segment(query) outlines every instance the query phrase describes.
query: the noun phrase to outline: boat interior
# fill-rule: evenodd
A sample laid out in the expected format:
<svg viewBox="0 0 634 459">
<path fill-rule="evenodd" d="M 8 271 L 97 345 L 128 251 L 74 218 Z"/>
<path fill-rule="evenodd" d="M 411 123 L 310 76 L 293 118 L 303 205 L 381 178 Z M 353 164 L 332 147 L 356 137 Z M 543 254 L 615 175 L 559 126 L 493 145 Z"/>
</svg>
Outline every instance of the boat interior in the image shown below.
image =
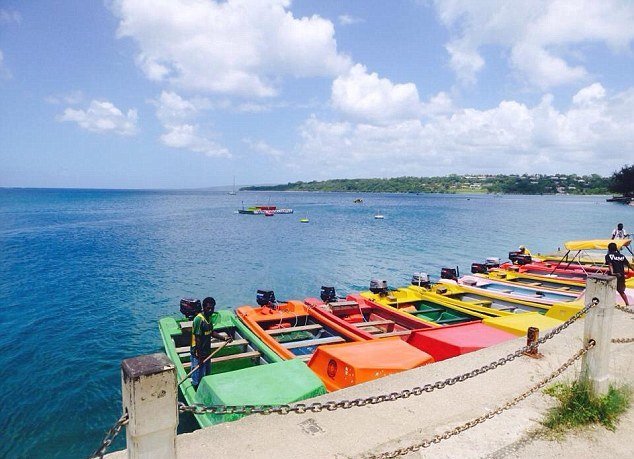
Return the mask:
<svg viewBox="0 0 634 459">
<path fill-rule="evenodd" d="M 217 374 L 227 372 L 264 364 L 270 363 L 265 355 L 251 342 L 244 337 L 240 332 L 237 327 L 222 327 L 215 330 L 230 337 L 234 340 L 224 346 L 224 341 L 216 340 L 212 340 L 211 349 L 213 352 L 222 347 L 211 359 L 211 374 Z M 182 333 L 181 335 L 171 335 L 174 341 L 175 349 L 183 366 L 188 372 L 191 367 L 190 356 L 190 349 L 192 321 L 184 320 L 178 322 Z"/>
<path fill-rule="evenodd" d="M 385 310 L 371 303 L 366 301 L 362 297 L 356 298 L 348 297 L 347 299 L 328 303 L 324 309 L 333 315 L 350 325 L 369 334 L 375 338 L 400 337 L 405 340 L 407 339 L 413 329 L 420 329 L 429 328 L 430 326 L 424 323 L 410 322 L 408 324 L 406 318 L 400 317 Z"/>
</svg>

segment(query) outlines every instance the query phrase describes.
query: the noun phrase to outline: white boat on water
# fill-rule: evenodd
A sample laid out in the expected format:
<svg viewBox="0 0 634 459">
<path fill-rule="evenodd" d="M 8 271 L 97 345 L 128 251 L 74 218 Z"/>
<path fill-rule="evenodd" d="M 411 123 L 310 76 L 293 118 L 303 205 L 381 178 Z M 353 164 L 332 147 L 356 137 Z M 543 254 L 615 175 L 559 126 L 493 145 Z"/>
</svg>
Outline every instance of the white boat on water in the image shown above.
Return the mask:
<svg viewBox="0 0 634 459">
<path fill-rule="evenodd" d="M 384 219 L 384 215 L 383 215 L 379 212 L 377 212 L 374 216 L 375 219 Z"/>
</svg>

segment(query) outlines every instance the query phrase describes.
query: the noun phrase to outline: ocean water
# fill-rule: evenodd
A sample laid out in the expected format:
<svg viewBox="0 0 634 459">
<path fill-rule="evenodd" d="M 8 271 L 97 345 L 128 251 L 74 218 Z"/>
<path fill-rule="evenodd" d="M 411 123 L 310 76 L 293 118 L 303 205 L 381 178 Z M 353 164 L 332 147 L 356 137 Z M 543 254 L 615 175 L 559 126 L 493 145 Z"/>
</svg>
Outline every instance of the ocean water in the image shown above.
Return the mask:
<svg viewBox="0 0 634 459">
<path fill-rule="evenodd" d="M 634 208 L 605 202 L 605 197 L 299 193 L 238 193 L 237 197 L 218 192 L 191 191 L 0 190 L 0 367 L 3 373 L 0 388 L 0 457 L 86 457 L 121 413 L 119 364 L 121 359 L 162 350 L 156 322 L 164 315 L 177 315 L 179 298 L 214 296 L 222 309 L 254 303 L 257 288 L 274 288 L 278 300 L 318 296 L 320 285 L 333 284 L 341 294 L 366 288 L 371 278 L 385 278 L 392 287 L 406 284 L 414 271 L 426 271 L 437 277 L 441 267 L 458 265 L 467 273 L 471 262 L 490 256 L 503 257 L 523 243 L 533 251 L 551 251 L 561 246 L 564 240 L 608 237 L 618 221 L 634 227 Z M 268 204 L 295 208 L 295 214 L 270 217 L 235 214 L 243 200 L 245 205 Z M 114 449 L 124 448 L 124 434 L 114 443 Z M 191 428 L 191 420 L 183 419 L 183 430 Z M 380 211 L 386 219 L 374 220 L 373 215 Z M 354 197 L 363 197 L 364 204 L 353 204 Z M 298 221 L 304 216 L 311 220 L 307 225 Z"/>
</svg>

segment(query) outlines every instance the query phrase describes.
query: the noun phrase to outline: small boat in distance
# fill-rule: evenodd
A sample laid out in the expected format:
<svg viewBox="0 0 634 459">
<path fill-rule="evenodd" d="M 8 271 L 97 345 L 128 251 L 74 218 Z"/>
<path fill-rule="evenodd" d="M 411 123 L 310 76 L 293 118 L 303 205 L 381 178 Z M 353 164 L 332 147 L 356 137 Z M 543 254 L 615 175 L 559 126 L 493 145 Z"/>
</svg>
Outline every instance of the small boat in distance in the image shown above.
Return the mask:
<svg viewBox="0 0 634 459">
<path fill-rule="evenodd" d="M 352 201 L 355 203 L 363 203 L 363 199 L 361 198 L 357 198 Z"/>
<path fill-rule="evenodd" d="M 243 204 L 241 209 L 238 209 L 238 214 L 258 215 L 262 214 L 266 216 L 271 216 L 267 214 L 293 214 L 293 209 L 287 208 L 278 208 L 275 206 L 267 205 L 265 206 L 261 205 L 251 206 L 245 209 Z"/>
<path fill-rule="evenodd" d="M 379 212 L 377 212 L 374 216 L 375 219 L 384 219 L 384 215 L 383 215 Z"/>
<path fill-rule="evenodd" d="M 309 223 L 309 219 L 306 217 L 300 219 L 300 223 Z"/>
<path fill-rule="evenodd" d="M 228 192 L 228 195 L 236 195 L 235 186 L 235 175 L 233 178 L 233 187 L 231 192 Z"/>
</svg>

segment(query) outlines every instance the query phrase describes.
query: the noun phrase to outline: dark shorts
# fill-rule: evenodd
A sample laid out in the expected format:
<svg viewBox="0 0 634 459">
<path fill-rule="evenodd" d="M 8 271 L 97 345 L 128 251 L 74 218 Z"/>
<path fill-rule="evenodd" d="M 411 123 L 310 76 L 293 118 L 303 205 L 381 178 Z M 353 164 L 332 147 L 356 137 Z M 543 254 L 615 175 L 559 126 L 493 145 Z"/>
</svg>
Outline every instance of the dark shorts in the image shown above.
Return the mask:
<svg viewBox="0 0 634 459">
<path fill-rule="evenodd" d="M 617 277 L 617 287 L 616 285 L 617 292 L 622 293 L 626 292 L 625 291 L 626 286 L 625 283 L 625 276 L 623 275 L 619 275 L 621 276 Z"/>
</svg>

